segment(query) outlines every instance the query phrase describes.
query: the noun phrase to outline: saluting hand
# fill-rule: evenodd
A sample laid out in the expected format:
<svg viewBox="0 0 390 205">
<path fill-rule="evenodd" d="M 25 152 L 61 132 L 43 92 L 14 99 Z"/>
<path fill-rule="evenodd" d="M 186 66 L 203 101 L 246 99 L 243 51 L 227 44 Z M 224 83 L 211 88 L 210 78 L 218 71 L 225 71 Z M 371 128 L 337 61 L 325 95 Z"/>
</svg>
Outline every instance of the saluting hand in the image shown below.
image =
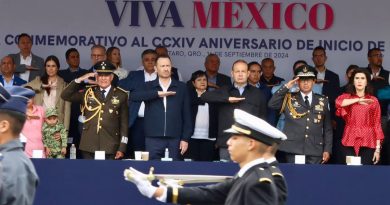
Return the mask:
<svg viewBox="0 0 390 205">
<path fill-rule="evenodd" d="M 285 85 L 289 90 L 295 83 L 296 85 L 296 83 L 299 79 L 299 77 L 294 78 L 296 79 L 291 80 L 287 83 Z"/>
<path fill-rule="evenodd" d="M 97 73 L 91 72 L 86 74 L 85 74 L 77 79 L 79 80 L 77 81 L 81 82 L 85 82 L 89 84 L 96 84 L 98 83 L 94 80 L 93 80 L 89 78 L 93 78 L 97 79 L 96 78 Z"/>
</svg>

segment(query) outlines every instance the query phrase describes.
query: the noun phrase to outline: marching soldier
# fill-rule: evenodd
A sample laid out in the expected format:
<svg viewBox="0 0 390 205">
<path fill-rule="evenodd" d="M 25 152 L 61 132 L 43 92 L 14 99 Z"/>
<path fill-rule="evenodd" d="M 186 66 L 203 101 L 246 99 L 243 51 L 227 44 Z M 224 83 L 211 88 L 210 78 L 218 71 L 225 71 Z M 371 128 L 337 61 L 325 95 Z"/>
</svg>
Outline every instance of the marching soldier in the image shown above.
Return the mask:
<svg viewBox="0 0 390 205">
<path fill-rule="evenodd" d="M 125 171 L 125 176 L 126 180 L 133 182 L 142 194 L 150 198 L 154 197 L 159 200 L 164 202 L 186 204 L 201 204 L 208 203 L 238 205 L 267 204 L 279 204 L 278 197 L 278 190 L 269 167 L 264 158 L 268 147 L 274 144 L 286 139 L 286 135 L 259 118 L 252 115 L 241 110 L 236 109 L 234 112 L 235 123 L 226 132 L 232 134 L 227 143 L 231 159 L 239 164 L 241 168 L 234 178 L 214 185 L 198 187 L 187 187 L 183 188 L 173 187 L 154 187 L 143 174 L 131 168 Z"/>
<path fill-rule="evenodd" d="M 302 65 L 293 72 L 297 78 L 293 79 L 283 86 L 273 95 L 268 104 L 271 109 L 280 109 L 280 113 L 284 113 L 286 117 L 283 132 L 288 134 L 288 141 L 281 143 L 279 150 L 284 152 L 286 162 L 291 163 L 295 163 L 295 155 L 305 155 L 305 163 L 312 164 L 326 163 L 329 159 L 332 148 L 332 136 L 333 138 L 330 116 L 328 99 L 325 96 L 311 92 L 314 84 L 315 84 L 316 75 L 316 71 L 313 67 L 306 65 Z M 298 83 L 299 91 L 290 93 L 289 90 L 296 82 Z"/>
<path fill-rule="evenodd" d="M 125 152 L 128 141 L 128 103 L 128 96 L 127 92 L 118 87 L 111 85 L 114 77 L 113 71 L 116 69 L 112 64 L 107 61 L 100 61 L 93 66 L 97 73 L 88 73 L 72 81 L 63 91 L 61 97 L 65 100 L 73 102 L 81 103 L 82 107 L 82 114 L 78 120 L 84 123 L 83 127 L 81 140 L 79 148 L 82 152 L 83 159 L 94 159 L 94 151 L 105 151 L 106 159 L 119 159 L 123 157 Z M 94 85 L 88 87 L 80 93 L 79 91 L 81 82 L 87 82 Z M 96 82 L 90 79 L 96 77 Z"/>
</svg>

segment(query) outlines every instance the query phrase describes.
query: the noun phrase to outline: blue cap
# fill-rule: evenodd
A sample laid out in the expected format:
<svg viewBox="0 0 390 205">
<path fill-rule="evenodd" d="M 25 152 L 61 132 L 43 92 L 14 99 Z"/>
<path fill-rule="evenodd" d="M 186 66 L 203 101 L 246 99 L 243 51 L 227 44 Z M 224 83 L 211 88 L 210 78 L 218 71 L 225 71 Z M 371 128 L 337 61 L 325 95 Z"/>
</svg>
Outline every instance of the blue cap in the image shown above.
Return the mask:
<svg viewBox="0 0 390 205">
<path fill-rule="evenodd" d="M 35 96 L 35 92 L 29 89 L 18 86 L 13 86 L 6 89 L 3 88 L 5 87 L 0 86 L 0 110 L 8 110 L 18 112 L 22 114 L 25 114 L 28 100 Z"/>
</svg>

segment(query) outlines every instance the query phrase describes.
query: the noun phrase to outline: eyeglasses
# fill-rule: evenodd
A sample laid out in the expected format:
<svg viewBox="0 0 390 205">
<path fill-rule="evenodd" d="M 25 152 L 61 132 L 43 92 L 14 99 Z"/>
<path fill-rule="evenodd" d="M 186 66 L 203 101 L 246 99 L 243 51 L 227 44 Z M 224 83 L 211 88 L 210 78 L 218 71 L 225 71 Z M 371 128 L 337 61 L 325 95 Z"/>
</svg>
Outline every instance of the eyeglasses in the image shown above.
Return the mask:
<svg viewBox="0 0 390 205">
<path fill-rule="evenodd" d="M 385 56 L 382 54 L 374 54 L 369 57 L 372 57 L 382 58 Z"/>
</svg>

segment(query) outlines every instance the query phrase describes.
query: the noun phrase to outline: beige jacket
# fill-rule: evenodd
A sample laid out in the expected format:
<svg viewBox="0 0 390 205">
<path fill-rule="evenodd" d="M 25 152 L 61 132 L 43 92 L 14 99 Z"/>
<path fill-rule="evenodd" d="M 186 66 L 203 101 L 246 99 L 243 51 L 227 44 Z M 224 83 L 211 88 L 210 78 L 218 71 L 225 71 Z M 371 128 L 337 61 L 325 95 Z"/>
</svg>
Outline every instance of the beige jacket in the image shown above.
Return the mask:
<svg viewBox="0 0 390 205">
<path fill-rule="evenodd" d="M 56 95 L 55 103 L 59 116 L 59 121 L 64 124 L 66 130 L 69 130 L 70 117 L 71 107 L 71 103 L 67 101 L 65 101 L 61 98 L 61 94 L 63 90 L 66 86 L 65 82 L 61 77 L 57 76 L 57 80 Z M 42 87 L 42 82 L 40 78 L 41 77 L 36 77 L 35 79 L 24 85 L 32 87 L 35 90 L 36 94 L 34 98 L 34 104 L 43 106 L 43 95 L 45 90 Z"/>
</svg>

